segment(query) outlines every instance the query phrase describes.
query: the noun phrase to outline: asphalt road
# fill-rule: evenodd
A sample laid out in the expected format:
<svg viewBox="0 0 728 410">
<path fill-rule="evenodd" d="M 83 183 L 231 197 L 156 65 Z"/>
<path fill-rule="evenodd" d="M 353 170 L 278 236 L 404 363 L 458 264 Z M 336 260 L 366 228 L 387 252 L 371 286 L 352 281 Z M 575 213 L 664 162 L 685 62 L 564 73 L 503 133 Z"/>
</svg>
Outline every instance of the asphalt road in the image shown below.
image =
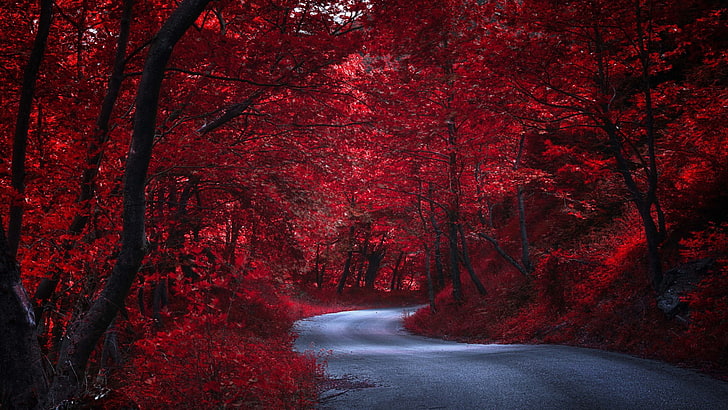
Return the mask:
<svg viewBox="0 0 728 410">
<path fill-rule="evenodd" d="M 320 407 L 326 409 L 639 409 L 681 409 L 728 409 L 728 384 L 700 374 L 659 362 L 597 350 L 551 345 L 486 345 L 458 343 L 411 335 L 402 329 L 403 308 L 341 312 L 314 317 L 297 322 L 296 329 L 299 334 L 296 344 L 296 351 L 320 355 L 327 363 L 327 372 L 332 380 L 325 384 Z"/>
</svg>

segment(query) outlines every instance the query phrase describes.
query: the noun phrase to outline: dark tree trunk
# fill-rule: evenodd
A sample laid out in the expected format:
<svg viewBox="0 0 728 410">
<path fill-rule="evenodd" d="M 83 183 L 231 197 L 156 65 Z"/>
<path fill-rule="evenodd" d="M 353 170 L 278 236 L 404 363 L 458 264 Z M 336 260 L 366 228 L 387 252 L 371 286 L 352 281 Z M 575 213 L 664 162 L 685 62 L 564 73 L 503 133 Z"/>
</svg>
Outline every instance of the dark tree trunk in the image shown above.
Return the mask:
<svg viewBox="0 0 728 410">
<path fill-rule="evenodd" d="M 35 332 L 35 324 L 33 308 L 21 282 L 19 268 L 9 249 L 3 228 L 0 226 L 0 328 L 2 332 L 0 339 L 0 362 L 2 366 L 0 373 L 0 409 L 25 409 L 34 408 L 47 390 L 47 384 L 43 368 L 41 351 Z"/>
<path fill-rule="evenodd" d="M 30 57 L 24 71 L 13 143 L 13 148 L 11 168 L 11 185 L 14 191 L 14 196 L 10 206 L 7 237 L 7 249 L 14 259 L 19 245 L 22 223 L 24 198 L 25 192 L 25 162 L 27 146 L 27 141 L 36 83 L 46 46 L 52 20 L 53 0 L 40 0 L 40 14 L 38 22 L 37 31 Z"/>
<path fill-rule="evenodd" d="M 351 264 L 353 256 L 353 250 L 349 250 L 347 256 L 342 273 L 337 286 L 337 293 L 342 294 L 346 284 L 346 282 L 350 273 Z"/>
<path fill-rule="evenodd" d="M 349 248 L 342 272 L 339 279 L 337 287 L 337 294 L 342 294 L 351 271 L 351 267 L 354 251 L 353 249 L 355 236 L 356 227 L 353 225 L 350 227 L 348 240 L 349 242 Z"/>
<path fill-rule="evenodd" d="M 658 174 L 656 155 L 654 118 L 650 79 L 650 37 L 643 26 L 650 18 L 643 19 L 640 3 L 636 3 L 636 37 L 634 41 L 639 53 L 638 58 L 641 64 L 641 83 L 645 108 L 643 123 L 644 125 L 647 160 L 642 162 L 642 168 L 646 175 L 647 185 L 644 191 L 640 189 L 635 178 L 631 163 L 625 155 L 625 146 L 624 137 L 618 127 L 610 117 L 610 106 L 604 103 L 602 117 L 598 119 L 607 135 L 611 151 L 617 165 L 617 170 L 622 176 L 626 186 L 639 213 L 642 221 L 647 243 L 648 275 L 654 290 L 659 293 L 661 289 L 663 276 L 661 263 L 660 246 L 663 240 L 665 231 L 664 215 L 657 196 Z M 608 95 L 612 93 L 608 70 L 606 70 L 606 42 L 602 37 L 600 28 L 595 25 L 594 36 L 599 70 L 597 80 L 603 94 Z M 653 208 L 657 215 L 657 222 L 652 214 Z"/>
<path fill-rule="evenodd" d="M 315 264 L 314 268 L 315 282 L 317 288 L 320 289 L 323 287 L 325 275 L 326 267 L 326 263 L 321 263 L 321 258 L 320 245 L 317 245 L 316 252 Z"/>
<path fill-rule="evenodd" d="M 435 290 L 434 283 L 431 272 L 431 260 L 429 247 L 425 246 L 425 269 L 428 286 L 428 296 L 430 308 L 432 313 L 436 313 L 435 294 Z"/>
<path fill-rule="evenodd" d="M 364 274 L 365 262 L 369 260 L 369 249 L 368 251 L 369 243 L 369 236 L 367 235 L 361 249 L 360 256 L 357 260 L 356 269 L 357 273 L 356 278 L 356 287 L 361 287 L 364 278 Z"/>
<path fill-rule="evenodd" d="M 27 140 L 36 82 L 45 50 L 52 20 L 53 2 L 49 0 L 41 0 L 37 32 L 28 62 L 24 70 L 14 136 L 11 170 L 11 185 L 14 190 L 14 196 L 10 205 L 7 238 L 4 228 L 0 225 L 0 328 L 3 332 L 0 336 L 0 362 L 2 366 L 0 373 L 0 408 L 17 409 L 34 408 L 47 392 L 47 382 L 43 368 L 41 351 L 36 336 L 36 325 L 33 308 L 20 279 L 20 270 L 15 258 L 20 241 L 22 223 L 25 188 L 25 162 L 27 146 Z"/>
<path fill-rule="evenodd" d="M 45 407 L 57 407 L 78 394 L 83 387 L 87 362 L 94 348 L 122 306 L 140 266 L 147 249 L 145 229 L 145 182 L 152 151 L 159 95 L 166 65 L 177 42 L 198 17 L 210 0 L 184 0 L 166 21 L 154 39 L 147 57 L 137 94 L 133 136 L 126 164 L 124 186 L 123 227 L 120 252 L 116 264 L 99 297 L 94 300 L 87 312 L 71 324 L 62 343 L 54 379 L 44 404 Z"/>
<path fill-rule="evenodd" d="M 133 0 L 124 0 L 119 35 L 113 69 L 96 123 L 94 135 L 87 148 L 86 159 L 86 167 L 83 172 L 80 184 L 80 189 L 76 202 L 80 206 L 69 227 L 69 234 L 78 235 L 82 233 L 90 218 L 91 210 L 90 201 L 94 196 L 96 179 L 101 163 L 103 147 L 108 139 L 109 125 L 112 113 L 120 92 L 123 78 L 123 72 L 126 62 L 126 51 L 130 29 Z M 53 283 L 54 287 L 44 294 L 43 298 L 36 297 L 37 311 L 36 319 L 39 324 L 44 320 L 42 316 L 44 312 L 53 309 L 57 311 L 63 311 L 57 306 L 51 306 L 56 285 L 61 279 L 62 270 L 56 269 L 50 273 L 50 278 L 44 279 L 42 283 Z M 67 259 L 70 251 L 76 246 L 75 240 L 64 240 L 61 247 L 62 251 L 61 260 Z"/>
<path fill-rule="evenodd" d="M 477 235 L 491 243 L 498 254 L 505 260 L 514 267 L 522 274 L 525 276 L 530 276 L 530 271 L 513 257 L 504 249 L 500 245 L 499 241 L 494 237 L 483 232 L 481 232 Z M 480 213 L 479 211 L 478 216 L 482 224 L 488 226 L 493 227 L 492 221 L 490 216 L 487 220 L 481 211 Z M 525 217 L 525 211 L 523 216 Z M 522 240 L 524 239 L 522 236 Z"/>
<path fill-rule="evenodd" d="M 648 272 L 654 290 L 659 293 L 662 282 L 662 270 L 660 252 L 660 244 L 662 240 L 662 234 L 659 230 L 652 215 L 652 209 L 655 205 L 656 197 L 655 191 L 657 186 L 650 183 L 646 193 L 641 191 L 637 184 L 631 171 L 629 163 L 622 152 L 623 144 L 617 128 L 615 125 L 607 121 L 604 128 L 609 137 L 611 149 L 617 164 L 617 169 L 623 177 L 625 184 L 640 215 L 642 221 L 647 243 Z M 656 169 L 647 172 L 656 173 Z"/>
<path fill-rule="evenodd" d="M 90 209 L 87 203 L 94 195 L 96 187 L 95 182 L 98 174 L 104 147 L 108 139 L 109 127 L 111 116 L 119 95 L 124 77 L 124 69 L 126 65 L 126 55 L 134 0 L 124 0 L 116 52 L 112 71 L 107 88 L 96 123 L 94 135 L 87 148 L 86 165 L 82 176 L 79 195 L 76 202 L 82 205 L 82 210 L 75 215 L 69 229 L 72 234 L 79 234 L 88 222 Z"/>
<path fill-rule="evenodd" d="M 518 185 L 516 191 L 516 199 L 519 218 L 519 225 L 521 248 L 521 270 L 527 274 L 530 274 L 533 270 L 532 262 L 530 256 L 530 247 L 528 235 L 525 205 L 525 190 L 523 186 Z M 519 142 L 519 146 L 514 164 L 514 170 L 518 170 L 521 164 L 524 154 L 526 138 L 526 134 L 523 134 Z"/>
<path fill-rule="evenodd" d="M 401 251 L 395 263 L 395 265 L 392 271 L 392 276 L 390 284 L 390 291 L 399 290 L 399 269 L 403 258 L 405 253 Z"/>
<path fill-rule="evenodd" d="M 660 253 L 660 245 L 664 239 L 665 227 L 664 215 L 657 196 L 658 178 L 658 171 L 656 153 L 655 130 L 650 74 L 651 69 L 650 56 L 650 36 L 644 32 L 643 23 L 648 20 L 650 16 L 646 16 L 646 20 L 643 20 L 640 4 L 636 3 L 637 12 L 636 25 L 638 37 L 637 41 L 642 71 L 642 89 L 645 100 L 645 116 L 644 121 L 645 125 L 647 152 L 647 163 L 646 167 L 647 183 L 643 206 L 640 210 L 647 240 L 648 262 L 648 268 L 651 275 L 652 284 L 655 291 L 660 292 L 662 287 L 663 276 Z M 656 222 L 652 215 L 653 206 L 657 216 Z"/>
<path fill-rule="evenodd" d="M 452 296 L 455 301 L 462 301 L 464 298 L 460 276 L 459 263 L 458 234 L 458 225 L 457 221 L 450 220 L 449 223 L 449 243 L 450 263 L 452 287 Z"/>
<path fill-rule="evenodd" d="M 437 223 L 434 216 L 431 216 L 432 224 L 433 228 L 435 231 L 434 249 L 433 250 L 435 264 L 437 283 L 439 289 L 445 288 L 445 270 L 443 262 L 442 254 L 441 239 L 443 235 L 443 231 Z"/>
<path fill-rule="evenodd" d="M 427 230 L 428 221 L 435 234 L 433 250 L 436 267 L 437 279 L 440 290 L 445 287 L 445 278 L 441 252 L 441 239 L 443 232 L 439 225 L 435 216 L 435 204 L 432 198 L 433 188 L 430 183 L 428 190 L 428 196 L 426 197 L 429 203 L 429 210 L 428 217 L 426 217 L 422 207 L 421 200 L 422 197 L 418 196 L 417 208 L 425 233 Z M 429 247 L 425 242 L 426 261 L 425 259 L 428 281 L 428 290 L 433 294 L 431 306 L 434 312 L 434 299 L 435 285 L 431 270 L 430 251 Z M 394 290 L 395 282 L 395 276 L 397 276 L 400 259 L 398 259 L 393 275 L 391 288 Z"/>
<path fill-rule="evenodd" d="M 376 278 L 378 274 L 380 266 L 385 254 L 384 250 L 378 249 L 368 254 L 366 258 L 368 263 L 367 268 L 365 275 L 365 287 L 369 289 L 373 289 L 375 284 Z"/>
<path fill-rule="evenodd" d="M 162 320 L 161 314 L 161 310 L 168 304 L 168 298 L 167 279 L 161 279 L 163 280 L 155 281 L 152 285 L 154 290 L 152 302 L 152 316 L 158 326 L 161 326 Z"/>
<path fill-rule="evenodd" d="M 485 239 L 491 243 L 498 254 L 525 276 L 529 276 L 529 272 L 516 260 L 512 257 L 502 248 L 497 240 L 491 236 L 481 232 L 477 235 L 484 239 Z"/>
<path fill-rule="evenodd" d="M 319 289 L 323 288 L 324 284 L 325 274 L 327 266 L 325 262 L 324 264 L 321 265 L 320 269 L 316 269 L 316 284 Z"/>
<path fill-rule="evenodd" d="M 467 247 L 467 243 L 462 225 L 458 225 L 458 231 L 460 236 L 461 246 L 462 247 L 461 252 L 463 264 L 468 272 L 471 279 L 474 284 L 480 295 L 486 295 L 487 291 L 478 277 L 473 267 L 469 256 L 469 252 Z"/>
<path fill-rule="evenodd" d="M 534 270 L 530 256 L 530 246 L 528 236 L 525 207 L 525 191 L 523 187 L 519 186 L 517 189 L 517 202 L 519 217 L 519 221 L 521 249 L 521 263 L 524 271 L 529 274 Z"/>
<path fill-rule="evenodd" d="M 314 279 L 316 286 L 319 290 L 322 286 L 323 280 L 323 276 L 321 275 L 320 268 L 320 245 L 318 244 L 317 243 L 315 260 L 314 267 L 314 275 L 315 275 Z"/>
</svg>

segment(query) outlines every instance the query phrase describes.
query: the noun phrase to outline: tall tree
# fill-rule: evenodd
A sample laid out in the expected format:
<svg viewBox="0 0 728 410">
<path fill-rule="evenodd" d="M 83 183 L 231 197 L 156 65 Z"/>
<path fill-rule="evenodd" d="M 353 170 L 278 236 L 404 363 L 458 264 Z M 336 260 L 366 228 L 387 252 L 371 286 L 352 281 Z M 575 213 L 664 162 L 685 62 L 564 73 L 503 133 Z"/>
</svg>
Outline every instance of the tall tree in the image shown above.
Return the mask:
<svg viewBox="0 0 728 410">
<path fill-rule="evenodd" d="M 83 381 L 78 378 L 78 374 L 84 374 L 89 357 L 97 343 L 112 321 L 123 304 L 148 248 L 145 226 L 145 190 L 147 174 L 155 135 L 158 102 L 166 67 L 175 45 L 202 12 L 210 0 L 184 0 L 170 16 L 154 38 L 147 57 L 137 93 L 133 135 L 126 163 L 124 179 L 124 205 L 121 250 L 112 273 L 98 298 L 93 302 L 89 310 L 69 327 L 64 338 L 53 380 L 44 403 L 47 407 L 54 407 L 76 396 L 83 386 Z"/>
<path fill-rule="evenodd" d="M 24 71 L 13 142 L 12 166 L 12 184 L 13 191 L 10 207 L 7 238 L 4 227 L 0 227 L 0 322 L 6 331 L 0 341 L 0 360 L 4 367 L 0 381 L 0 406 L 11 408 L 33 408 L 38 402 L 39 396 L 45 394 L 47 386 L 40 350 L 35 331 L 35 315 L 29 298 L 21 281 L 20 270 L 16 258 L 20 237 L 25 199 L 26 155 L 28 135 L 36 84 L 52 21 L 53 1 L 41 0 L 36 35 L 30 55 Z"/>
<path fill-rule="evenodd" d="M 615 166 L 641 218 L 646 238 L 649 277 L 656 290 L 661 286 L 662 271 L 659 247 L 665 233 L 664 214 L 658 198 L 658 175 L 657 140 L 660 132 L 655 121 L 654 79 L 668 67 L 654 56 L 661 24 L 660 15 L 667 6 L 661 2 L 645 1 L 603 2 L 596 0 L 585 0 L 556 4 L 548 2 L 529 2 L 510 8 L 519 11 L 514 23 L 528 28 L 523 34 L 513 30 L 501 33 L 506 40 L 498 62 L 491 65 L 497 69 L 499 63 L 506 62 L 514 70 L 499 70 L 511 85 L 539 112 L 535 115 L 514 114 L 531 126 L 540 130 L 581 127 L 589 135 L 601 135 L 612 156 Z M 542 39 L 536 43 L 529 37 L 536 35 Z"/>
<path fill-rule="evenodd" d="M 3 379 L 2 392 L 17 391 L 18 397 L 6 397 L 9 403 L 39 404 L 43 407 L 55 407 L 76 396 L 83 387 L 85 381 L 77 376 L 84 374 L 88 358 L 99 340 L 123 303 L 146 250 L 146 241 L 144 225 L 145 206 L 144 193 L 147 171 L 152 149 L 159 92 L 166 65 L 174 46 L 187 29 L 195 21 L 209 1 L 205 0 L 189 0 L 182 3 L 167 20 L 152 43 L 138 91 L 134 132 L 126 166 L 124 205 L 124 226 L 120 253 L 116 266 L 101 294 L 92 305 L 90 310 L 73 323 L 67 332 L 62 345 L 57 366 L 47 394 L 45 394 L 43 373 L 38 371 L 41 359 L 36 340 L 32 337 L 34 324 L 25 291 L 19 281 L 17 266 L 12 263 L 4 233 L 2 239 L 3 256 L 3 288 L 8 289 L 1 294 L 3 303 L 19 305 L 14 309 L 8 309 L 8 313 L 17 312 L 19 308 L 26 310 L 26 319 L 16 322 L 21 325 L 17 333 L 3 333 L 2 345 L 17 347 L 18 355 L 8 355 L 6 365 L 13 369 L 25 369 L 25 373 L 19 372 L 14 376 L 27 387 L 19 390 L 15 382 Z"/>
<path fill-rule="evenodd" d="M 30 56 L 24 71 L 13 143 L 12 168 L 12 186 L 14 191 L 10 207 L 8 226 L 8 246 L 11 255 L 15 256 L 19 245 L 25 199 L 25 186 L 26 170 L 25 166 L 28 136 L 37 78 L 45 51 L 51 26 L 53 11 L 53 0 L 41 0 L 36 36 Z"/>
</svg>

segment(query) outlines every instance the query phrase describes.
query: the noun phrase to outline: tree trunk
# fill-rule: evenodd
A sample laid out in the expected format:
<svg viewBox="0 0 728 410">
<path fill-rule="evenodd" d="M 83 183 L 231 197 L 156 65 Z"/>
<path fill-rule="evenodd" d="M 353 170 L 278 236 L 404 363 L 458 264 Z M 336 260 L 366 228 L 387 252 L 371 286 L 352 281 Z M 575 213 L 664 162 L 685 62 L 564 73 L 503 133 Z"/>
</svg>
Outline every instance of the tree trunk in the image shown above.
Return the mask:
<svg viewBox="0 0 728 410">
<path fill-rule="evenodd" d="M 53 0 L 40 0 L 40 14 L 38 22 L 37 31 L 30 57 L 24 72 L 14 136 L 11 169 L 11 184 L 14 191 L 10 206 L 7 237 L 7 243 L 8 251 L 14 260 L 19 245 L 25 197 L 25 162 L 27 146 L 27 141 L 36 83 L 46 46 L 52 20 Z"/>
<path fill-rule="evenodd" d="M 432 215 L 431 218 L 433 228 L 435 232 L 435 236 L 433 253 L 435 264 L 437 283 L 440 290 L 445 287 L 445 271 L 443 262 L 442 253 L 441 240 L 443 232 L 439 225 L 435 219 L 434 215 Z"/>
<path fill-rule="evenodd" d="M 650 186 L 647 193 L 643 193 L 639 188 L 632 174 L 629 163 L 622 152 L 623 144 L 616 125 L 606 120 L 604 128 L 609 137 L 611 150 L 617 164 L 617 169 L 623 177 L 625 184 L 640 215 L 642 221 L 647 243 L 648 272 L 654 291 L 659 292 L 662 282 L 662 272 L 661 259 L 659 249 L 662 236 L 652 215 L 652 209 L 656 196 L 654 192 L 655 187 Z M 657 172 L 655 170 L 649 172 Z"/>
<path fill-rule="evenodd" d="M 347 256 L 342 273 L 337 286 L 337 294 L 342 294 L 346 284 L 346 282 L 350 273 L 350 269 L 353 256 L 353 249 L 347 252 Z"/>
<path fill-rule="evenodd" d="M 512 257 L 502 248 L 497 240 L 491 236 L 481 232 L 477 235 L 484 239 L 485 239 L 491 243 L 498 254 L 525 276 L 529 276 L 529 272 L 516 260 Z"/>
<path fill-rule="evenodd" d="M 524 195 L 525 197 L 525 191 L 523 187 L 519 186 L 517 189 L 517 203 L 519 215 L 519 221 L 521 245 L 522 252 L 521 261 L 523 269 L 529 275 L 533 270 L 533 266 L 530 257 L 530 246 L 527 231 L 527 227 Z"/>
<path fill-rule="evenodd" d="M 91 210 L 90 201 L 94 196 L 96 184 L 96 179 L 100 166 L 104 144 L 108 141 L 109 124 L 112 113 L 120 92 L 123 79 L 123 72 L 126 65 L 126 52 L 131 22 L 133 0 L 124 0 L 119 35 L 113 68 L 99 114 L 96 120 L 96 127 L 94 135 L 87 148 L 86 159 L 86 167 L 83 172 L 78 196 L 75 202 L 80 205 L 67 231 L 72 235 L 81 234 L 89 221 Z M 63 271 L 55 268 L 42 283 L 55 285 L 41 298 L 36 297 L 36 320 L 39 324 L 43 323 L 43 313 L 52 309 L 56 311 L 63 311 L 57 306 L 50 306 L 54 298 L 56 286 L 60 281 Z M 63 240 L 61 247 L 63 253 L 55 258 L 62 260 L 68 259 L 70 251 L 76 246 L 76 241 L 72 239 Z"/>
<path fill-rule="evenodd" d="M 351 271 L 351 265 L 353 257 L 354 250 L 353 250 L 355 235 L 356 228 L 353 224 L 350 228 L 348 242 L 349 240 L 347 255 L 344 265 L 344 267 L 337 286 L 337 294 L 342 294 Z"/>
<path fill-rule="evenodd" d="M 365 275 L 365 287 L 369 289 L 373 289 L 375 284 L 376 278 L 378 274 L 380 266 L 385 254 L 384 250 L 378 249 L 366 255 L 367 263 L 368 261 L 367 269 Z"/>
<path fill-rule="evenodd" d="M 356 278 L 356 287 L 360 287 L 364 279 L 364 274 L 365 262 L 369 262 L 369 240 L 370 238 L 368 234 L 362 245 L 360 255 L 357 259 L 356 270 L 357 273 Z"/>
<path fill-rule="evenodd" d="M 318 289 L 322 289 L 324 284 L 325 274 L 327 266 L 327 264 L 325 263 L 321 265 L 320 269 L 316 269 L 316 284 Z"/>
<path fill-rule="evenodd" d="M 521 248 L 521 261 L 522 271 L 526 272 L 526 274 L 530 274 L 533 270 L 532 263 L 530 257 L 530 246 L 528 238 L 525 205 L 525 190 L 522 185 L 517 185 L 516 196 L 519 219 L 519 225 Z M 526 135 L 524 132 L 521 136 L 517 153 L 514 163 L 514 170 L 517 171 L 521 164 L 525 148 Z"/>
<path fill-rule="evenodd" d="M 659 248 L 664 239 L 665 227 L 664 215 L 660 206 L 657 195 L 658 179 L 658 171 L 656 153 L 655 128 L 650 76 L 651 67 L 650 52 L 650 37 L 645 33 L 642 23 L 649 20 L 649 16 L 643 21 L 640 3 L 636 2 L 636 25 L 638 38 L 637 42 L 642 71 L 642 89 L 645 100 L 645 126 L 647 150 L 647 186 L 643 208 L 639 210 L 643 220 L 647 242 L 648 252 L 648 269 L 650 273 L 653 287 L 657 292 L 661 291 L 663 276 Z M 657 215 L 657 222 L 653 219 L 652 212 L 653 205 Z"/>
<path fill-rule="evenodd" d="M 432 313 L 436 313 L 435 293 L 435 289 L 433 280 L 431 272 L 431 261 L 429 247 L 425 244 L 425 269 L 428 287 L 428 296 L 430 308 Z"/>
<path fill-rule="evenodd" d="M 322 287 L 323 277 L 321 274 L 320 269 L 320 244 L 317 244 L 314 268 L 313 267 L 315 277 L 314 278 L 316 286 L 316 287 L 320 289 Z"/>
<path fill-rule="evenodd" d="M 451 220 L 449 223 L 450 266 L 451 272 L 452 288 L 452 295 L 454 300 L 458 302 L 464 299 L 460 277 L 459 263 L 458 234 L 458 225 L 456 221 Z"/>
<path fill-rule="evenodd" d="M 0 409 L 25 409 L 34 408 L 47 390 L 47 384 L 43 368 L 41 351 L 35 332 L 36 327 L 33 309 L 20 279 L 19 267 L 10 252 L 3 227 L 0 227 L 0 328 L 2 332 L 0 339 L 0 362 L 2 366 L 0 373 Z"/>
<path fill-rule="evenodd" d="M 126 55 L 134 0 L 124 0 L 116 51 L 112 70 L 105 95 L 96 122 L 94 137 L 90 142 L 87 148 L 86 161 L 86 167 L 83 172 L 80 187 L 80 191 L 76 203 L 81 204 L 82 208 L 74 217 L 69 229 L 72 234 L 77 234 L 81 232 L 89 220 L 89 208 L 88 201 L 93 198 L 96 187 L 95 181 L 99 171 L 103 150 L 108 138 L 110 120 L 119 95 L 124 77 L 124 69 L 126 65 Z"/>
<path fill-rule="evenodd" d="M 0 220 L 0 328 L 2 332 L 0 339 L 0 362 L 2 366 L 0 373 L 0 408 L 17 409 L 34 408 L 47 391 L 47 382 L 43 368 L 42 357 L 36 333 L 36 325 L 33 308 L 20 279 L 20 270 L 15 258 L 20 241 L 25 193 L 25 163 L 29 126 L 35 92 L 35 87 L 46 46 L 52 20 L 53 2 L 49 0 L 41 0 L 37 31 L 30 57 L 24 71 L 14 135 L 11 169 L 11 184 L 14 191 L 10 206 L 7 238 Z"/>
<path fill-rule="evenodd" d="M 654 290 L 659 293 L 662 283 L 662 270 L 660 252 L 660 245 L 664 237 L 665 227 L 664 216 L 657 197 L 658 175 L 656 156 L 653 104 L 651 95 L 650 72 L 650 51 L 649 36 L 645 33 L 643 25 L 649 18 L 643 19 L 640 3 L 636 1 L 636 30 L 637 38 L 633 40 L 638 50 L 638 56 L 641 66 L 641 84 L 645 102 L 644 120 L 645 140 L 647 151 L 647 161 L 643 162 L 643 168 L 647 181 L 647 186 L 644 192 L 640 189 L 633 174 L 632 165 L 624 155 L 625 143 L 618 127 L 609 117 L 610 106 L 605 103 L 602 109 L 601 126 L 606 133 L 609 141 L 609 145 L 617 165 L 617 170 L 622 176 L 626 186 L 639 213 L 642 221 L 647 243 L 648 275 Z M 605 62 L 606 57 L 605 42 L 597 25 L 594 29 L 595 45 L 597 49 L 595 56 L 599 62 L 598 83 L 604 95 L 610 95 L 612 90 Z M 653 206 L 657 216 L 656 222 L 652 214 Z"/>
<path fill-rule="evenodd" d="M 464 231 L 462 225 L 458 225 L 458 231 L 460 236 L 461 246 L 462 248 L 461 252 L 463 264 L 468 272 L 471 279 L 474 284 L 480 295 L 486 295 L 487 291 L 478 277 L 473 267 L 470 259 L 465 236 Z"/>
<path fill-rule="evenodd" d="M 401 264 L 403 258 L 406 252 L 401 251 L 396 261 L 392 272 L 392 276 L 390 284 L 390 291 L 399 290 L 399 268 Z"/>
<path fill-rule="evenodd" d="M 95 299 L 87 312 L 71 324 L 62 343 L 54 379 L 44 404 L 48 408 L 61 405 L 80 393 L 85 381 L 84 375 L 90 354 L 124 302 L 147 249 L 145 229 L 145 182 L 152 151 L 159 95 L 166 65 L 177 42 L 198 17 L 210 0 L 184 0 L 166 21 L 153 41 L 146 61 L 137 94 L 133 136 L 125 168 L 123 222 L 121 248 L 117 262 L 101 294 Z"/>
</svg>

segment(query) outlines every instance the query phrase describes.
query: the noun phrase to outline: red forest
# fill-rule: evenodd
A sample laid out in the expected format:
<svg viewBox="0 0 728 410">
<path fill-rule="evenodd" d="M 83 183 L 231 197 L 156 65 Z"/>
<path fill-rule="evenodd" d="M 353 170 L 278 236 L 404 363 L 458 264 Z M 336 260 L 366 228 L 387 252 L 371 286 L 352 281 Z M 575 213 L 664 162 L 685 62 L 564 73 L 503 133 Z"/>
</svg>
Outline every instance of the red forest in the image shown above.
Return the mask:
<svg viewBox="0 0 728 410">
<path fill-rule="evenodd" d="M 409 330 L 464 341 L 574 344 L 661 359 L 726 377 L 728 365 L 728 10 L 719 0 L 554 0 L 322 1 L 254 0 L 19 1 L 0 4 L 0 99 L 0 227 L 0 408 L 52 408 L 70 406 L 157 408 L 178 405 L 182 396 L 190 407 L 307 408 L 316 402 L 316 380 L 324 374 L 315 359 L 292 352 L 292 322 L 307 315 L 370 304 L 430 304 L 406 320 Z"/>
</svg>

